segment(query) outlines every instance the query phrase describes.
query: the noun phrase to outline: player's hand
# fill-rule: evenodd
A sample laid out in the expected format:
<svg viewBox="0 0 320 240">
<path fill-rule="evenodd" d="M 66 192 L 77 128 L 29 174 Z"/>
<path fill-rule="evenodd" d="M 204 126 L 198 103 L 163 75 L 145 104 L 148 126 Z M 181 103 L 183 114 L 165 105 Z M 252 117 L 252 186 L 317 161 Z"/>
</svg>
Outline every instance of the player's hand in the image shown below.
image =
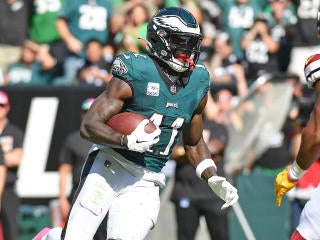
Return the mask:
<svg viewBox="0 0 320 240">
<path fill-rule="evenodd" d="M 144 129 L 149 122 L 151 120 L 145 119 L 144 120 L 140 122 L 134 131 L 129 135 L 127 135 L 127 146 L 129 150 L 140 152 L 144 152 L 150 150 L 151 147 L 159 141 L 159 135 L 161 134 L 161 130 L 157 127 L 156 130 L 151 133 L 146 133 Z"/>
<path fill-rule="evenodd" d="M 277 175 L 275 180 L 274 187 L 275 194 L 276 198 L 276 203 L 278 207 L 282 204 L 281 203 L 283 195 L 296 186 L 297 182 L 298 181 L 293 181 L 289 179 L 288 172 L 288 171 L 289 170 L 285 169 Z"/>
<path fill-rule="evenodd" d="M 225 204 L 221 207 L 221 211 L 222 210 L 232 205 L 237 202 L 239 197 L 237 191 L 237 189 L 230 184 L 224 177 L 217 176 L 213 176 L 208 179 L 208 184 L 215 194 L 225 201 Z"/>
</svg>

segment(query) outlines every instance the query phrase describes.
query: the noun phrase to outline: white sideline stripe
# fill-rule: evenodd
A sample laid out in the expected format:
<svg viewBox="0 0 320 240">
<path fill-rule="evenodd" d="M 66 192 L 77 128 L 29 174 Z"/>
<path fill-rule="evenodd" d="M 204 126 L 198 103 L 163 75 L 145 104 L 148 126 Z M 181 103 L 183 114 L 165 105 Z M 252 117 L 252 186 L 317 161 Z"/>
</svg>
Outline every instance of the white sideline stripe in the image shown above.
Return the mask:
<svg viewBox="0 0 320 240">
<path fill-rule="evenodd" d="M 241 208 L 239 203 L 237 201 L 236 203 L 232 205 L 232 207 L 235 213 L 246 236 L 247 240 L 254 240 L 256 239 L 245 216 Z"/>
</svg>

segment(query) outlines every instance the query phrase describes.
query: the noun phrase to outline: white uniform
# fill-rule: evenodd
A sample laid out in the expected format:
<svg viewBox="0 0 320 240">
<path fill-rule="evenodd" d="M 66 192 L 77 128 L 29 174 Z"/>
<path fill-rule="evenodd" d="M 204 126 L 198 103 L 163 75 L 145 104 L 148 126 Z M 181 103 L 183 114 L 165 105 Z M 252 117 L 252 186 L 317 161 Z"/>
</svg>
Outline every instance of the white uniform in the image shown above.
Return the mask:
<svg viewBox="0 0 320 240">
<path fill-rule="evenodd" d="M 94 160 L 89 173 L 80 191 L 72 208 L 68 219 L 67 226 L 68 231 L 64 238 L 66 240 L 85 240 L 92 239 L 98 227 L 106 214 L 108 215 L 107 237 L 114 239 L 144 239 L 148 233 L 155 225 L 160 207 L 159 186 L 164 186 L 164 182 L 165 178 L 164 174 L 152 172 L 125 159 L 119 154 L 110 148 L 100 149 Z"/>
<path fill-rule="evenodd" d="M 304 207 L 302 213 L 301 212 L 300 222 L 297 228 L 301 236 L 308 240 L 319 240 L 320 238 L 320 184 L 319 184 Z"/>
</svg>

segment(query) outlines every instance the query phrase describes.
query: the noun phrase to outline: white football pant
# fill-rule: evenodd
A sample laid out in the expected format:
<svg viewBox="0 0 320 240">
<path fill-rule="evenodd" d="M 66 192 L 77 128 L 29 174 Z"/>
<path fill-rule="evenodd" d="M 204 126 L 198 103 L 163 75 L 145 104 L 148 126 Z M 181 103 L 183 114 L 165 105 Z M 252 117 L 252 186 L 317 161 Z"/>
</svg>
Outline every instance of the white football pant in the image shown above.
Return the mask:
<svg viewBox="0 0 320 240">
<path fill-rule="evenodd" d="M 160 207 L 159 186 L 164 186 L 165 178 L 164 174 L 149 171 L 125 159 L 120 154 L 109 148 L 107 148 L 99 151 L 93 163 L 89 173 L 83 184 L 78 187 L 81 189 L 73 205 L 67 222 L 64 240 L 92 240 L 95 233 L 106 214 L 108 214 L 107 225 L 107 233 L 108 239 L 131 240 L 142 240 L 155 225 Z M 59 240 L 57 239 L 45 239 L 48 240 Z"/>
</svg>

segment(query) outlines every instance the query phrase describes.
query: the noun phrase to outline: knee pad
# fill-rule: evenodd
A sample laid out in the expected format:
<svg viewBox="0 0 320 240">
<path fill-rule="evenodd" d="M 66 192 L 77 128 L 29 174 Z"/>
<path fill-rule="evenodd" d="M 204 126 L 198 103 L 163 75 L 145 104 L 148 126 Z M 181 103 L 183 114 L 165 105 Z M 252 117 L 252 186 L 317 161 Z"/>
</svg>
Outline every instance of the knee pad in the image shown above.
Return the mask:
<svg viewBox="0 0 320 240">
<path fill-rule="evenodd" d="M 101 214 L 102 212 L 103 207 L 106 193 L 106 190 L 107 184 L 104 178 L 98 174 L 94 173 L 90 174 L 89 174 L 83 186 L 81 191 L 83 195 L 82 195 L 80 203 L 81 206 L 89 210 L 97 216 Z"/>
</svg>

